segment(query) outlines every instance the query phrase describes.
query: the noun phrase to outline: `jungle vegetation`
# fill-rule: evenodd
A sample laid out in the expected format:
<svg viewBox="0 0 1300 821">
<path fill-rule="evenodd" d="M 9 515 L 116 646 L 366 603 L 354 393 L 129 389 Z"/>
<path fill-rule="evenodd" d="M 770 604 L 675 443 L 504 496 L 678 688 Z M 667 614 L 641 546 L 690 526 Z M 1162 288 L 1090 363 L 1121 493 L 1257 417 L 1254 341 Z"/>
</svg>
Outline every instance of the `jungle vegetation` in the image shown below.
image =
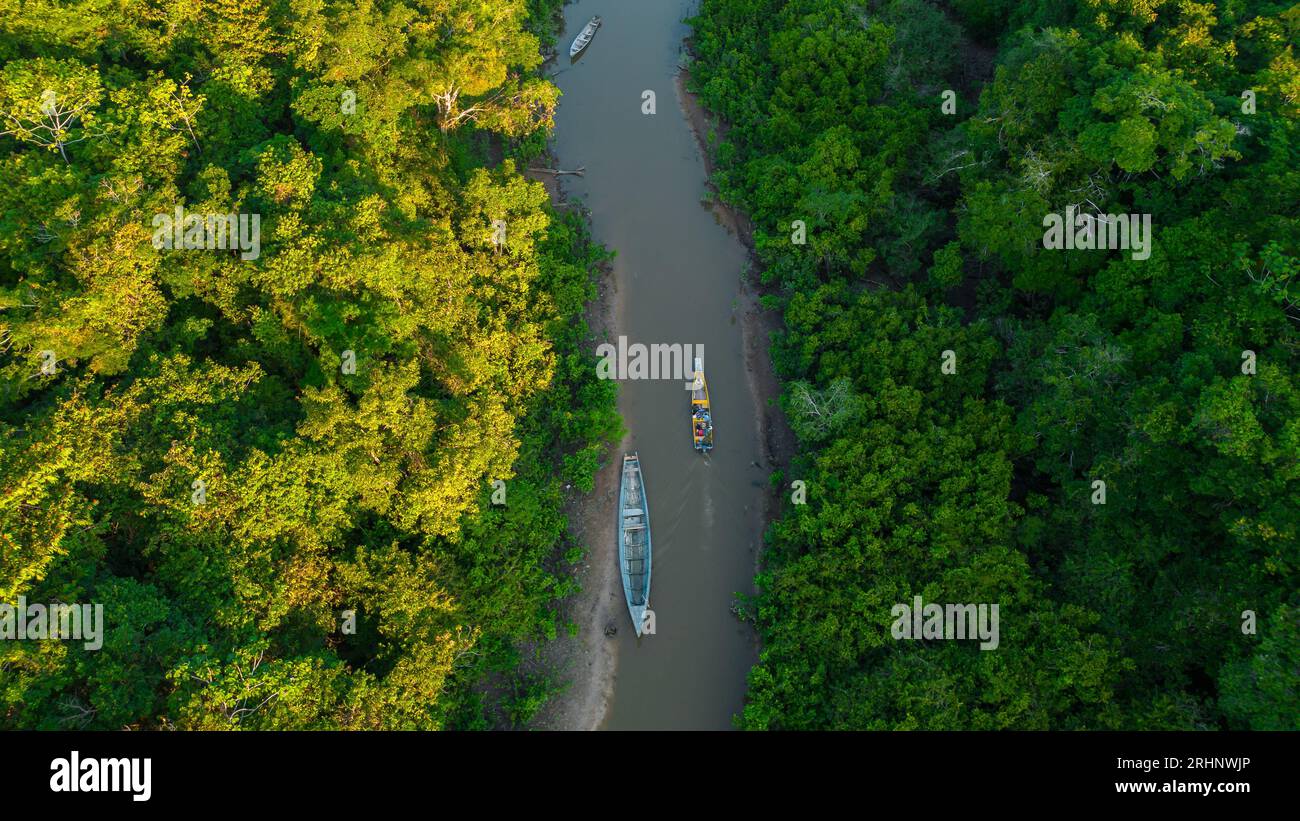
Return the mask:
<svg viewBox="0 0 1300 821">
<path fill-rule="evenodd" d="M 785 321 L 771 348 L 800 453 L 777 483 L 806 482 L 806 504 L 788 503 L 770 532 L 754 610 L 764 645 L 739 725 L 757 729 L 1300 729 L 1300 65 L 1300 6 L 1258 0 L 1212 3 L 1142 0 L 703 0 L 694 25 L 692 84 L 721 120 L 714 180 L 722 200 L 750 215 L 768 303 Z M 1001 603 L 1001 645 L 993 652 L 964 641 L 896 641 L 890 607 L 917 595 L 930 602 Z M 1069 207 L 1094 215 L 1150 214 L 1154 241 L 1147 260 L 1119 250 L 1046 250 L 1043 218 Z"/>
<path fill-rule="evenodd" d="M 15 728 L 331 729 L 480 727 L 527 721 L 554 682 L 519 672 L 522 649 L 568 629 L 558 603 L 576 587 L 571 570 L 584 551 L 566 535 L 565 502 L 590 486 L 606 442 L 620 430 L 611 383 L 597 381 L 583 314 L 603 250 L 590 241 L 581 220 L 551 211 L 544 188 L 519 173 L 544 140 L 559 92 L 537 73 L 558 0 L 219 0 L 171 5 L 144 0 L 0 0 L 0 602 L 102 602 L 107 629 L 98 652 L 74 642 L 0 642 L 0 726 Z M 260 254 L 252 260 L 223 249 L 156 248 L 154 219 L 181 206 L 186 213 L 260 215 Z"/>
</svg>

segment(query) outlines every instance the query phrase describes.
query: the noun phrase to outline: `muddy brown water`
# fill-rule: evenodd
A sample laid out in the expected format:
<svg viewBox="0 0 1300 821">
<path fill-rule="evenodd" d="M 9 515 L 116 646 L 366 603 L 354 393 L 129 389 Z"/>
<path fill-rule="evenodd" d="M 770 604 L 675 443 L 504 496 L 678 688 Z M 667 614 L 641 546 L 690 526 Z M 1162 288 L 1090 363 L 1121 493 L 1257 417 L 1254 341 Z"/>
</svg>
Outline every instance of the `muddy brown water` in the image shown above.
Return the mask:
<svg viewBox="0 0 1300 821">
<path fill-rule="evenodd" d="M 679 104 L 674 81 L 688 28 L 682 21 L 695 10 L 692 0 L 581 0 L 565 7 L 566 28 L 551 75 L 561 92 L 552 147 L 561 169 L 586 168 L 585 177 L 563 177 L 565 193 L 589 207 L 595 238 L 619 253 L 613 265 L 617 302 L 616 331 L 630 343 L 701 346 L 714 411 L 716 447 L 708 457 L 692 450 L 686 379 L 621 380 L 619 405 L 629 432 L 626 448 L 641 455 L 654 550 L 650 603 L 657 633 L 637 639 L 623 601 L 617 609 L 617 678 L 604 729 L 724 729 L 743 706 L 746 673 L 757 658 L 754 631 L 730 613 L 735 592 L 751 593 L 766 482 L 755 396 L 745 374 L 740 293 L 746 251 L 704 205 L 706 171 L 695 138 Z M 592 44 L 573 62 L 568 56 L 568 44 L 594 14 L 604 21 Z M 646 90 L 655 93 L 655 114 L 643 113 Z M 617 550 L 611 545 L 590 545 L 593 550 Z"/>
</svg>

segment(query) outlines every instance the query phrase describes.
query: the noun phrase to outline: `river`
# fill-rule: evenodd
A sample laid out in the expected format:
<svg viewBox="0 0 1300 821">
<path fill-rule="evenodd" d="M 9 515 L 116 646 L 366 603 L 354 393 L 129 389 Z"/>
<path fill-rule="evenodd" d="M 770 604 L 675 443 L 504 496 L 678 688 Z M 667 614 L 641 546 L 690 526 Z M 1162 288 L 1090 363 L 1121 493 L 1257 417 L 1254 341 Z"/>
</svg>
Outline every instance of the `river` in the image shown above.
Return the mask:
<svg viewBox="0 0 1300 821">
<path fill-rule="evenodd" d="M 675 79 L 693 0 L 580 0 L 565 7 L 566 27 L 551 77 L 563 93 L 556 114 L 552 148 L 561 169 L 585 168 L 585 177 L 564 177 L 565 192 L 589 207 L 594 237 L 619 254 L 613 264 L 616 313 L 613 327 L 631 343 L 702 345 L 715 419 L 716 448 L 707 458 L 691 448 L 688 394 L 681 379 L 621 381 L 619 406 L 629 433 L 624 447 L 641 455 L 654 547 L 651 597 L 656 633 L 637 640 L 625 607 L 618 607 L 617 672 L 604 729 L 726 729 L 743 705 L 746 674 L 757 658 L 754 631 L 730 612 L 735 592 L 751 593 L 762 525 L 761 513 L 767 481 L 756 396 L 747 378 L 742 331 L 741 279 L 748 255 L 738 238 L 727 231 L 701 202 L 706 193 L 705 164 L 677 96 Z M 593 42 L 575 63 L 568 56 L 568 44 L 594 14 L 604 21 Z M 655 114 L 643 113 L 646 91 L 655 92 Z M 594 550 L 617 550 L 611 545 L 589 545 Z"/>
</svg>

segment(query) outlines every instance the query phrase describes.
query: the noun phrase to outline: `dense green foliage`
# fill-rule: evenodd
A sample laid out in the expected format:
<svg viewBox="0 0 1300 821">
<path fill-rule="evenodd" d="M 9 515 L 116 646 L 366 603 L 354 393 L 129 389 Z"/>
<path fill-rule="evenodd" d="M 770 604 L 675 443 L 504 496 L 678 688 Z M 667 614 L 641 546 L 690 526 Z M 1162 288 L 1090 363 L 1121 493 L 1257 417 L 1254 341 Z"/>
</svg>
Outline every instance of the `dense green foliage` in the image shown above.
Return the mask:
<svg viewBox="0 0 1300 821">
<path fill-rule="evenodd" d="M 1203 3 L 1123 0 L 958 1 L 944 9 L 923 0 L 703 0 L 695 25 L 694 85 L 730 127 L 717 150 L 720 196 L 751 214 L 769 302 L 785 319 L 772 350 L 801 452 L 784 479 L 807 482 L 807 504 L 791 504 L 772 529 L 756 605 L 764 647 L 740 724 L 750 728 L 1300 728 L 1300 334 L 1300 8 L 1276 2 Z M 1001 645 L 983 653 L 970 641 L 894 641 L 890 607 L 916 595 L 930 602 L 1001 604 Z M 1120 251 L 1046 250 L 1043 218 L 1069 206 L 1094 214 L 1151 214 L 1154 238 L 1148 260 Z M 807 244 L 794 242 L 793 221 L 806 222 Z M 1246 610 L 1258 615 L 1257 633 L 1242 631 Z M 940 371 L 946 350 L 956 354 L 956 373 Z M 1106 482 L 1105 504 L 1096 504 L 1096 480 Z"/>
<path fill-rule="evenodd" d="M 0 726 L 42 728 L 434 728 L 526 719 L 549 686 L 515 674 L 520 644 L 553 637 L 581 548 L 566 539 L 565 486 L 588 491 L 602 446 L 618 430 L 611 383 L 596 381 L 592 357 L 581 353 L 593 265 L 604 257 L 578 221 L 551 212 L 543 188 L 487 153 L 532 145 L 549 128 L 558 91 L 535 73 L 556 0 L 217 0 L 169 6 L 143 0 L 0 0 L 0 431 L 0 602 L 102 602 L 106 623 L 103 649 L 86 652 L 79 642 L 0 642 Z M 195 214 L 260 214 L 260 257 L 248 260 L 224 250 L 157 249 L 153 219 L 180 206 Z M 44 373 L 42 351 L 55 352 L 58 372 Z M 505 505 L 492 504 L 495 481 L 504 480 Z M 505 245 L 494 242 L 496 220 L 507 225 Z"/>
</svg>

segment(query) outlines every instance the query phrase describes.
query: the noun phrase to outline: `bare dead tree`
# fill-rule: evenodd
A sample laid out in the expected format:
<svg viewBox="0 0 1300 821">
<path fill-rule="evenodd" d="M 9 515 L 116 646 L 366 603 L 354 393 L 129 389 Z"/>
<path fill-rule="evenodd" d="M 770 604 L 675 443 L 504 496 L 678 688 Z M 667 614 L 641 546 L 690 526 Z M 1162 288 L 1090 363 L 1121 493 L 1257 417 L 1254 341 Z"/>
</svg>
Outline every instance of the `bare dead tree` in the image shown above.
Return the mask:
<svg viewBox="0 0 1300 821">
<path fill-rule="evenodd" d="M 5 130 L 0 132 L 0 136 L 14 136 L 21 140 L 34 143 L 43 147 L 57 149 L 67 164 L 71 164 L 65 148 L 70 145 L 84 141 L 93 135 L 84 133 L 76 138 L 71 137 L 70 129 L 77 123 L 83 120 L 86 112 L 92 105 L 92 99 L 88 97 L 70 101 L 66 96 L 62 97 L 48 89 L 41 95 L 40 116 L 33 117 L 24 112 L 16 111 L 0 111 L 0 120 L 5 124 Z"/>
<path fill-rule="evenodd" d="M 569 175 L 584 176 L 585 172 L 585 165 L 574 170 L 567 170 L 543 168 L 531 168 L 528 170 L 540 173 L 546 173 L 558 176 Z"/>
</svg>

